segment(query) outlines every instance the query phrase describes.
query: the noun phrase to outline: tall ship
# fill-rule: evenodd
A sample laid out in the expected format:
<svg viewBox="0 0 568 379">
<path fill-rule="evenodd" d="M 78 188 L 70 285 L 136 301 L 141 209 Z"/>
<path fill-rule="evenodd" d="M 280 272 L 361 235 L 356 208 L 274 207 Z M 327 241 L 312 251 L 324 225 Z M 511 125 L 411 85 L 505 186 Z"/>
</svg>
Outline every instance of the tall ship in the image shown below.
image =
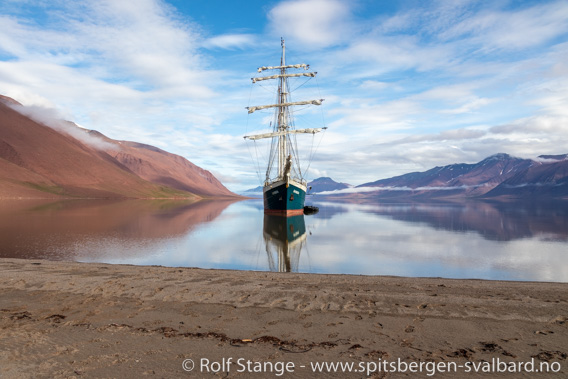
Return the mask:
<svg viewBox="0 0 568 379">
<path fill-rule="evenodd" d="M 261 81 L 274 80 L 278 81 L 276 100 L 274 104 L 251 106 L 247 107 L 249 114 L 265 109 L 274 108 L 274 118 L 272 124 L 272 132 L 260 134 L 244 136 L 245 139 L 255 141 L 261 139 L 272 139 L 271 147 L 263 187 L 264 213 L 270 215 L 292 216 L 304 214 L 304 206 L 307 188 L 307 183 L 304 178 L 300 163 L 296 140 L 296 134 L 315 134 L 321 132 L 326 127 L 314 128 L 296 129 L 294 123 L 294 107 L 316 105 L 321 105 L 324 99 L 292 101 L 289 79 L 304 77 L 312 78 L 316 76 L 317 72 L 308 72 L 310 66 L 306 64 L 287 64 L 285 54 L 285 43 L 282 38 L 281 43 L 282 50 L 280 66 L 263 66 L 257 69 L 261 75 L 264 71 L 272 71 L 272 75 L 251 78 L 253 84 Z"/>
</svg>

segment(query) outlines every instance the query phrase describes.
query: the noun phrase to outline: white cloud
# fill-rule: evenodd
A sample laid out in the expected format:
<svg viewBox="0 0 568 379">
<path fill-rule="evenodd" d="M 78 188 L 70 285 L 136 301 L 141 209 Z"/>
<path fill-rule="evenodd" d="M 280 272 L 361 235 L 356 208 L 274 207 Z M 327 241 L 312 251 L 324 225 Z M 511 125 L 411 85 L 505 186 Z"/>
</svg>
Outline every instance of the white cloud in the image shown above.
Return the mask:
<svg viewBox="0 0 568 379">
<path fill-rule="evenodd" d="M 385 89 L 389 87 L 389 84 L 385 82 L 382 82 L 374 80 L 365 80 L 359 87 L 364 90 L 380 91 Z"/>
<path fill-rule="evenodd" d="M 337 195 L 358 193 L 379 192 L 387 191 L 390 192 L 392 191 L 397 192 L 401 191 L 405 192 L 416 191 L 445 191 L 462 190 L 484 186 L 484 184 L 479 185 L 469 186 L 464 185 L 460 186 L 448 187 L 426 186 L 413 188 L 405 186 L 395 187 L 397 186 L 371 187 L 364 186 L 362 187 L 354 187 L 330 191 L 325 191 L 317 193 L 319 195 L 323 195 L 327 196 L 332 195 Z"/>
<path fill-rule="evenodd" d="M 544 4 L 539 4 L 523 9 L 512 11 L 490 10 L 481 12 L 465 19 L 444 31 L 440 36 L 447 39 L 465 38 L 478 43 L 481 50 L 488 51 L 492 49 L 515 50 L 522 49 L 539 45 L 565 33 L 568 27 L 568 3 L 561 1 L 557 1 Z"/>
<path fill-rule="evenodd" d="M 341 115 L 339 119 L 330 123 L 330 128 L 348 128 L 350 135 L 364 134 L 384 130 L 394 131 L 407 129 L 411 128 L 412 120 L 408 117 L 419 112 L 419 106 L 416 102 L 409 100 L 400 100 L 388 102 L 381 104 L 369 104 L 363 99 L 358 100 L 352 99 L 354 101 L 346 101 L 340 106 L 328 112 L 332 115 Z"/>
<path fill-rule="evenodd" d="M 471 139 L 478 139 L 486 135 L 488 133 L 486 131 L 478 129 L 473 129 L 466 128 L 462 129 L 445 130 L 441 132 L 436 134 L 420 135 L 412 135 L 398 140 L 392 141 L 385 143 L 389 145 L 398 144 L 404 144 L 422 142 L 454 141 L 464 140 Z"/>
<path fill-rule="evenodd" d="M 471 112 L 491 103 L 493 100 L 486 98 L 475 98 L 468 101 L 464 104 L 457 108 L 451 109 L 441 110 L 442 113 L 454 114 L 458 114 Z"/>
<path fill-rule="evenodd" d="M 256 36 L 251 34 L 225 34 L 223 35 L 215 36 L 208 39 L 204 42 L 204 46 L 208 48 L 235 49 L 242 49 L 254 45 L 256 40 Z"/>
<path fill-rule="evenodd" d="M 91 18 L 85 22 L 83 18 L 69 20 L 73 29 L 78 31 L 88 42 L 89 48 L 97 50 L 101 53 L 106 65 L 113 62 L 116 73 L 135 82 L 139 79 L 143 80 L 142 91 L 149 84 L 159 89 L 184 93 L 189 97 L 201 98 L 215 94 L 206 85 L 203 68 L 205 63 L 197 51 L 200 35 L 191 28 L 189 24 L 178 22 L 160 2 L 146 0 L 137 2 L 111 1 L 103 1 L 91 3 L 92 8 L 88 10 Z"/>
<path fill-rule="evenodd" d="M 108 0 L 95 2 L 60 2 L 61 9 L 54 11 L 46 26 L 29 24 L 22 20 L 3 17 L 0 21 L 4 27 L 0 33 L 0 47 L 16 57 L 22 62 L 38 62 L 70 67 L 72 71 L 81 72 L 102 81 L 119 82 L 123 85 L 143 91 L 164 89 L 197 98 L 215 95 L 203 80 L 204 59 L 197 53 L 199 35 L 189 24 L 178 21 L 168 8 L 158 1 L 146 0 L 133 2 Z"/>
<path fill-rule="evenodd" d="M 273 34 L 279 35 L 295 43 L 299 43 L 305 45 L 309 45 L 313 48 L 332 46 L 349 38 L 351 31 L 349 23 L 350 10 L 347 2 L 336 0 L 289 0 L 280 3 L 270 10 L 268 17 L 271 23 L 270 28 Z"/>
<path fill-rule="evenodd" d="M 382 73 L 394 70 L 400 70 L 415 69 L 421 71 L 432 70 L 430 69 L 448 66 L 451 61 L 450 52 L 448 48 L 443 46 L 429 45 L 420 41 L 413 36 L 398 36 L 394 37 L 388 36 L 374 36 L 370 38 L 361 38 L 353 41 L 347 49 L 338 54 L 338 59 L 349 64 L 356 62 L 368 65 L 378 65 Z"/>
<path fill-rule="evenodd" d="M 568 134 L 568 117 L 559 117 L 547 115 L 545 116 L 535 116 L 516 120 L 508 124 L 495 126 L 490 129 L 491 133 L 509 135 L 513 134 L 538 135 L 543 134 L 553 139 L 564 137 Z"/>
</svg>

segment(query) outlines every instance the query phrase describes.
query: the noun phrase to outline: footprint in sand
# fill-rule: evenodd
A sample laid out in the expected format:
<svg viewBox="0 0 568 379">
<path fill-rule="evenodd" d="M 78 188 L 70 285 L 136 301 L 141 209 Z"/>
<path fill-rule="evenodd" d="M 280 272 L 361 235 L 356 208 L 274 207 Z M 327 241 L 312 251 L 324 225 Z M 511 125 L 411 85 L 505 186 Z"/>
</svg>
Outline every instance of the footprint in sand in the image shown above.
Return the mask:
<svg viewBox="0 0 568 379">
<path fill-rule="evenodd" d="M 45 318 L 45 319 L 53 323 L 61 323 L 66 317 L 66 316 L 58 314 L 54 314 L 52 315 Z"/>
<path fill-rule="evenodd" d="M 557 317 L 553 319 L 548 323 L 552 323 L 562 325 L 566 324 L 567 320 L 568 322 L 568 317 L 562 316 L 557 316 Z"/>
<path fill-rule="evenodd" d="M 536 358 L 542 361 L 550 362 L 552 360 L 565 360 L 568 358 L 568 354 L 564 352 L 558 351 L 541 351 L 540 353 L 532 356 L 530 357 Z"/>
<path fill-rule="evenodd" d="M 26 311 L 22 311 L 24 312 L 19 312 L 13 313 L 10 317 L 11 320 L 18 320 L 31 319 L 31 313 L 30 313 Z"/>
</svg>

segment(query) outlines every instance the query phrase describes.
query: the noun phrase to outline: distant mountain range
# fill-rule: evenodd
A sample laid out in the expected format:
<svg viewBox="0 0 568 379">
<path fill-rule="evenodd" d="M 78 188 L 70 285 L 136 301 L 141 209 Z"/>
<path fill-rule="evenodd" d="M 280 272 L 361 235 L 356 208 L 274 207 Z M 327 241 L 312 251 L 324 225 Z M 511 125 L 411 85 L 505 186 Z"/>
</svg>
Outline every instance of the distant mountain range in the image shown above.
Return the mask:
<svg viewBox="0 0 568 379">
<path fill-rule="evenodd" d="M 542 155 L 535 159 L 521 159 L 500 152 L 474 164 L 458 163 L 419 172 L 415 172 L 354 186 L 344 183 L 339 183 L 328 177 L 318 178 L 308 183 L 312 188 L 309 193 L 323 197 L 357 201 L 372 201 L 376 200 L 391 201 L 424 200 L 455 200 L 469 198 L 478 198 L 508 200 L 533 198 L 538 199 L 568 199 L 568 154 L 556 155 Z M 262 187 L 258 187 L 248 192 L 262 195 Z"/>
<path fill-rule="evenodd" d="M 313 188 L 308 192 L 322 197 L 358 201 L 373 201 L 377 200 L 392 201 L 450 199 L 479 198 L 506 200 L 534 198 L 539 199 L 568 198 L 568 154 L 556 155 L 541 155 L 535 160 L 518 158 L 500 152 L 474 164 L 459 163 L 435 168 L 422 172 L 415 172 L 354 186 L 344 183 L 339 183 L 328 177 L 318 178 L 307 184 Z M 262 195 L 262 186 L 249 190 L 248 194 Z"/>
<path fill-rule="evenodd" d="M 308 194 L 314 194 L 322 192 L 331 191 L 341 190 L 352 187 L 352 185 L 345 183 L 339 183 L 328 177 L 320 177 L 308 183 Z M 259 186 L 245 191 L 242 194 L 246 196 L 262 196 L 263 190 L 263 186 Z"/>
<path fill-rule="evenodd" d="M 558 155 L 541 155 L 535 160 L 518 158 L 500 152 L 474 164 L 459 163 L 435 168 L 422 172 L 414 172 L 390 178 L 362 184 L 355 187 L 345 183 L 339 183 L 328 177 L 318 178 L 307 184 L 313 188 L 308 193 L 328 198 L 338 198 L 356 201 L 371 201 L 378 200 L 391 201 L 480 198 L 505 200 L 534 198 L 541 199 L 563 198 L 568 200 L 568 154 Z M 262 195 L 262 186 L 243 193 Z"/>
<path fill-rule="evenodd" d="M 113 140 L 96 131 L 83 129 L 71 122 L 50 118 L 37 109 L 23 106 L 11 98 L 0 96 L 0 198 L 46 198 L 69 197 L 94 198 L 185 198 L 237 197 L 209 172 L 195 165 L 184 158 L 152 146 L 134 142 Z"/>
<path fill-rule="evenodd" d="M 515 199 L 538 198 L 538 199 L 563 198 L 568 199 L 568 154 L 558 155 L 540 155 L 537 160 L 516 158 L 507 154 L 500 153 L 489 157 L 475 164 L 467 164 L 463 163 L 434 168 L 424 172 L 415 172 L 390 178 L 362 184 L 353 188 L 346 193 L 339 191 L 335 193 L 326 192 L 322 195 L 347 198 L 386 200 L 409 199 L 453 199 L 466 198 Z"/>
</svg>

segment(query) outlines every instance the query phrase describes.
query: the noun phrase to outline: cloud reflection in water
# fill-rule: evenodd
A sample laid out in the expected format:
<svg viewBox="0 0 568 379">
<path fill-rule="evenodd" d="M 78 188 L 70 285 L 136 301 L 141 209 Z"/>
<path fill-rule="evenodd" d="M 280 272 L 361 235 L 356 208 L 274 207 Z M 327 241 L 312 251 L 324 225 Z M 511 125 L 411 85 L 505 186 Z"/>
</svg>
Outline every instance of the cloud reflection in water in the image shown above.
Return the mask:
<svg viewBox="0 0 568 379">
<path fill-rule="evenodd" d="M 479 202 L 460 204 L 353 204 L 319 203 L 320 213 L 296 220 L 268 221 L 263 214 L 262 203 L 257 200 L 234 202 L 209 201 L 194 203 L 131 201 L 73 201 L 51 203 L 25 202 L 3 203 L 0 207 L 0 257 L 35 258 L 97 262 L 267 271 L 271 270 L 343 274 L 414 276 L 568 282 L 568 208 L 566 203 L 526 205 L 494 204 Z M 287 244 L 290 251 L 288 257 L 277 251 Z"/>
</svg>

